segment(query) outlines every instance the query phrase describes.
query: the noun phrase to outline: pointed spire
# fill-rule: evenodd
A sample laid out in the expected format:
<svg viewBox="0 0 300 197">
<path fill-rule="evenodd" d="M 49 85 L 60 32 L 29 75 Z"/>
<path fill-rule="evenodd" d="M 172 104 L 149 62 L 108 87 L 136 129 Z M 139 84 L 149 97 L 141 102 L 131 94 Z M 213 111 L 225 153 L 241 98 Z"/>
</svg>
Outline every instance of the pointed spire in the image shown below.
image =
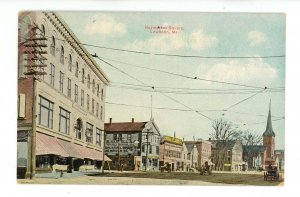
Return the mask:
<svg viewBox="0 0 300 197">
<path fill-rule="evenodd" d="M 271 108 L 271 98 L 270 100 L 269 107 L 269 111 L 268 116 L 266 129 L 264 133 L 263 132 L 263 136 L 274 136 L 275 138 L 275 134 L 272 127 L 272 123 Z"/>
</svg>

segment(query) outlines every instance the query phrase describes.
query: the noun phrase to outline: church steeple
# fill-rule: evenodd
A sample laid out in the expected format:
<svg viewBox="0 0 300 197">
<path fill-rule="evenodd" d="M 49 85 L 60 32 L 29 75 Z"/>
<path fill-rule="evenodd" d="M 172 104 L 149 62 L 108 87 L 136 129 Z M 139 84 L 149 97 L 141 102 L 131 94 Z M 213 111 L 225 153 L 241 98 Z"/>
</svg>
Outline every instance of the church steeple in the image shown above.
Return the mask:
<svg viewBox="0 0 300 197">
<path fill-rule="evenodd" d="M 272 127 L 272 123 L 271 108 L 271 101 L 270 99 L 269 107 L 269 111 L 268 116 L 266 129 L 264 133 L 263 132 L 263 136 L 271 136 L 275 137 L 275 134 Z"/>
</svg>

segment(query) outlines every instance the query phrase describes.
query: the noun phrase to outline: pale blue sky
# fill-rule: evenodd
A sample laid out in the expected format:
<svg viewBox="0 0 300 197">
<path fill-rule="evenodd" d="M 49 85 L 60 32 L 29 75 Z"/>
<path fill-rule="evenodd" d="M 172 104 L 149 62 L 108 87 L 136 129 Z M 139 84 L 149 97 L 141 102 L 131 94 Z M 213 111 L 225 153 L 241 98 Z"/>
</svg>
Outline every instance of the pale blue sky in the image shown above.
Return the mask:
<svg viewBox="0 0 300 197">
<path fill-rule="evenodd" d="M 108 47 L 151 52 L 188 55 L 215 56 L 252 56 L 285 55 L 285 14 L 196 13 L 123 12 L 59 12 L 59 13 L 82 43 L 94 44 Z M 253 59 L 204 59 L 169 57 L 138 54 L 87 47 L 89 53 L 97 53 L 98 56 L 146 67 L 209 79 L 250 85 L 262 87 L 285 87 L 285 58 Z M 218 111 L 202 112 L 207 116 L 213 119 L 221 117 L 240 125 L 240 129 L 249 129 L 258 134 L 263 134 L 267 123 L 257 124 L 252 123 L 266 122 L 267 118 L 269 100 L 272 99 L 272 115 L 279 117 L 284 117 L 284 91 L 279 92 L 267 92 L 259 94 L 248 100 L 232 108 L 231 111 L 253 114 L 249 115 Z M 200 138 L 207 139 L 212 130 L 211 121 L 193 112 L 153 110 L 154 119 L 163 134 L 172 135 L 175 130 L 177 137 L 185 137 L 185 139 Z M 106 60 L 147 84 L 157 86 L 200 88 L 242 88 L 238 87 L 182 78 L 142 69 Z M 196 110 L 222 110 L 253 94 L 246 94 L 219 95 L 209 94 L 187 95 L 167 94 Z M 108 87 L 106 101 L 134 105 L 150 106 L 150 93 L 146 92 Z M 115 122 L 130 121 L 133 116 L 136 121 L 147 121 L 150 117 L 150 110 L 148 109 L 110 105 L 106 104 L 106 122 L 111 116 Z M 96 60 L 112 82 L 140 84 L 101 62 Z M 154 34 L 145 29 L 146 25 L 151 26 L 164 25 L 183 26 L 183 30 L 176 35 Z M 153 107 L 163 107 L 184 109 L 186 108 L 158 93 L 153 93 Z M 273 121 L 273 128 L 276 135 L 276 148 L 284 149 L 284 120 Z M 252 116 L 254 115 L 267 115 L 265 116 Z"/>
</svg>

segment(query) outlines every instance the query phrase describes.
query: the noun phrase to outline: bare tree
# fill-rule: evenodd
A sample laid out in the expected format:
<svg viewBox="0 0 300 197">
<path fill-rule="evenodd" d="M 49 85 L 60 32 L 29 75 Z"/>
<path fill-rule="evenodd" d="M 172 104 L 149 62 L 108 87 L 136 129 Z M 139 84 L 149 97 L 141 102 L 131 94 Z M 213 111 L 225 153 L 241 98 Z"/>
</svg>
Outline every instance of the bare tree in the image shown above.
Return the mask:
<svg viewBox="0 0 300 197">
<path fill-rule="evenodd" d="M 248 130 L 247 130 L 243 132 L 242 131 L 241 140 L 243 145 L 261 145 L 262 143 L 262 136 L 257 134 L 253 134 L 255 133 Z"/>
<path fill-rule="evenodd" d="M 240 139 L 241 137 L 241 132 L 235 129 L 234 125 L 230 122 L 221 118 L 213 121 L 212 125 L 213 129 L 212 133 L 210 133 L 210 136 L 213 141 L 213 146 L 215 147 L 213 150 L 212 155 L 212 159 L 215 165 L 215 169 L 218 170 L 224 170 L 224 164 L 229 161 L 227 161 L 228 156 L 228 150 L 230 143 L 234 140 Z"/>
</svg>

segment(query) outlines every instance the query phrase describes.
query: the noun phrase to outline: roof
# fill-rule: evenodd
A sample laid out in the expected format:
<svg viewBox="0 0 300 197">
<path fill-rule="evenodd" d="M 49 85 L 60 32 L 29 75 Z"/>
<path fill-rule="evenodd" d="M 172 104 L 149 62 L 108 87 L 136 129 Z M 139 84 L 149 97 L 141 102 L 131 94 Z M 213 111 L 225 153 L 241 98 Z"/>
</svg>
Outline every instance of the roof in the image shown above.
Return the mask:
<svg viewBox="0 0 300 197">
<path fill-rule="evenodd" d="M 185 143 L 188 153 L 191 153 L 194 148 L 194 143 Z"/>
<path fill-rule="evenodd" d="M 269 111 L 268 116 L 266 129 L 264 133 L 263 132 L 263 136 L 271 136 L 275 137 L 275 134 L 272 127 L 272 121 L 271 116 L 272 118 L 271 113 L 271 100 L 269 106 Z"/>
<path fill-rule="evenodd" d="M 183 143 L 183 141 L 181 139 L 172 137 L 170 136 L 163 136 L 161 142 L 164 143 L 162 142 L 167 142 L 179 145 L 182 145 Z"/>
<path fill-rule="evenodd" d="M 246 152 L 255 152 L 260 153 L 265 151 L 265 147 L 262 145 L 246 145 L 244 146 L 243 147 L 243 151 Z"/>
<path fill-rule="evenodd" d="M 106 123 L 104 124 L 104 128 L 106 132 L 140 132 L 144 129 L 147 122 L 121 122 L 117 123 Z"/>
</svg>

